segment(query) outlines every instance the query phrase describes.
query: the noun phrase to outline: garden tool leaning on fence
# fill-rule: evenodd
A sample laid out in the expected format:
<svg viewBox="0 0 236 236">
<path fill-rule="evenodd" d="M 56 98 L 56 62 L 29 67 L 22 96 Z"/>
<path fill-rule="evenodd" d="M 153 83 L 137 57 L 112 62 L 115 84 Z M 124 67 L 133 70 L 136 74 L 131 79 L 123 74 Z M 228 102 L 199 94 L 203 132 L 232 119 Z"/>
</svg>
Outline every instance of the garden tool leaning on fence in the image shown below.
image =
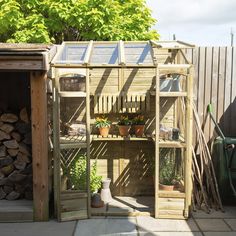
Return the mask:
<svg viewBox="0 0 236 236">
<path fill-rule="evenodd" d="M 236 190 L 232 180 L 232 172 L 236 172 L 236 168 L 233 168 L 232 166 L 234 155 L 236 151 L 236 138 L 226 137 L 225 136 L 217 123 L 213 115 L 213 111 L 212 106 L 211 104 L 208 104 L 208 108 L 207 109 L 210 116 L 215 125 L 217 132 L 221 137 L 223 140 L 224 151 L 224 155 L 226 159 L 228 173 L 229 181 L 230 186 L 233 192 L 234 197 L 236 197 Z"/>
</svg>

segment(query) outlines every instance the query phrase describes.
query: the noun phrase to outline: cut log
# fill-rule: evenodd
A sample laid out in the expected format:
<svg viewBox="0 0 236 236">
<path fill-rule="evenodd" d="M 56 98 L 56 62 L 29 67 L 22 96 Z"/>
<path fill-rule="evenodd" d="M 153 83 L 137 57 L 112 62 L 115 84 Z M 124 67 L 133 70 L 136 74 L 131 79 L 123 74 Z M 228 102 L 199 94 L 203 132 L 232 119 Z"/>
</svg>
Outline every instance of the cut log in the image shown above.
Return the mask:
<svg viewBox="0 0 236 236">
<path fill-rule="evenodd" d="M 31 125 L 29 124 L 27 124 L 23 122 L 17 122 L 15 126 L 15 128 L 19 133 L 24 134 L 31 132 Z"/>
<path fill-rule="evenodd" d="M 3 188 L 4 192 L 7 194 L 11 193 L 14 189 L 14 187 L 13 186 L 5 185 Z"/>
<path fill-rule="evenodd" d="M 24 108 L 22 110 L 21 108 L 20 115 L 20 119 L 24 122 L 28 124 L 29 122 L 29 116 L 28 115 L 27 110 L 28 109 Z"/>
<path fill-rule="evenodd" d="M 15 188 L 16 192 L 20 192 L 18 193 L 23 194 L 24 193 L 26 188 L 25 185 L 17 184 L 15 184 Z"/>
<path fill-rule="evenodd" d="M 3 144 L 1 147 L 0 145 L 0 157 L 5 157 L 7 155 L 6 148 Z"/>
<path fill-rule="evenodd" d="M 3 143 L 7 148 L 12 149 L 17 149 L 19 146 L 18 142 L 16 140 L 12 139 L 13 140 L 5 141 Z"/>
<path fill-rule="evenodd" d="M 13 164 L 13 159 L 9 156 L 5 156 L 7 157 L 1 157 L 0 160 L 0 167 L 2 167 L 10 165 L 12 162 Z"/>
<path fill-rule="evenodd" d="M 6 196 L 7 195 L 4 191 L 2 187 L 0 187 L 0 200 L 4 199 Z"/>
<path fill-rule="evenodd" d="M 33 192 L 31 191 L 27 192 L 29 191 L 25 192 L 24 196 L 25 194 L 25 199 L 29 200 L 33 200 Z"/>
<path fill-rule="evenodd" d="M 16 140 L 18 142 L 20 142 L 22 138 L 20 134 L 19 133 L 14 131 L 14 132 L 11 133 L 12 138 Z"/>
<path fill-rule="evenodd" d="M 6 166 L 5 166 L 0 169 L 1 172 L 7 176 L 13 172 L 14 170 L 15 169 L 13 164 L 11 164 Z"/>
<path fill-rule="evenodd" d="M 9 123 L 14 123 L 18 121 L 18 116 L 14 115 L 16 114 L 10 113 L 6 113 L 2 114 L 0 118 L 1 118 L 1 121 Z"/>
<path fill-rule="evenodd" d="M 0 121 L 0 127 L 5 123 L 1 121 Z"/>
<path fill-rule="evenodd" d="M 21 161 L 17 160 L 15 160 L 13 164 L 14 164 L 15 168 L 19 170 L 24 170 L 26 166 L 26 162 Z"/>
<path fill-rule="evenodd" d="M 17 156 L 17 160 L 20 161 L 22 161 L 26 163 L 30 163 L 31 161 L 29 157 L 27 155 L 20 152 L 19 152 Z"/>
<path fill-rule="evenodd" d="M 8 200 L 15 200 L 19 198 L 20 197 L 20 193 L 16 192 L 17 191 L 13 191 L 7 195 L 6 198 Z"/>
<path fill-rule="evenodd" d="M 32 143 L 32 139 L 31 132 L 30 132 L 26 134 L 25 135 L 23 140 L 23 144 L 24 143 L 28 145 L 31 145 Z"/>
<path fill-rule="evenodd" d="M 0 170 L 0 179 L 3 179 L 5 177 L 4 172 L 3 174 Z"/>
<path fill-rule="evenodd" d="M 16 170 L 12 172 L 8 177 L 9 180 L 13 182 L 20 182 L 26 178 L 27 176 L 28 175 L 24 175 L 20 173 L 18 173 L 20 172 Z"/>
<path fill-rule="evenodd" d="M 30 148 L 25 144 L 21 142 L 20 144 L 19 142 L 19 152 L 20 152 L 27 155 L 28 156 L 32 155 L 30 153 Z"/>
<path fill-rule="evenodd" d="M 14 130 L 14 126 L 10 124 L 4 123 L 6 124 L 4 124 L 0 126 L 0 130 L 1 130 L 8 134 L 12 132 Z"/>
<path fill-rule="evenodd" d="M 6 176 L 5 178 L 1 179 L 0 180 L 0 186 L 6 185 L 10 186 L 14 186 L 14 183 L 10 181 Z"/>
<path fill-rule="evenodd" d="M 18 156 L 16 155 L 19 153 L 19 149 L 7 149 L 8 154 L 12 157 Z"/>
<path fill-rule="evenodd" d="M 0 141 L 3 140 L 7 140 L 11 139 L 10 135 L 6 133 L 5 132 L 0 130 Z"/>
<path fill-rule="evenodd" d="M 32 164 L 29 164 L 25 169 L 20 171 L 21 174 L 28 175 L 32 174 Z"/>
</svg>

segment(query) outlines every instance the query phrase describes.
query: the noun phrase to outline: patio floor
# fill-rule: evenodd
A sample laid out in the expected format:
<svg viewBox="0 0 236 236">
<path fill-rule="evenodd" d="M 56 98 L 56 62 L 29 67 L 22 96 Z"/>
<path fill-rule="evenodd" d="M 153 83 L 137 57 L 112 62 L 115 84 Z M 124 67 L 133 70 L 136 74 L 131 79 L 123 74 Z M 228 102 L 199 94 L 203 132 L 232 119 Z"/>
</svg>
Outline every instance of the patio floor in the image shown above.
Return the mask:
<svg viewBox="0 0 236 236">
<path fill-rule="evenodd" d="M 69 236 L 116 236 L 120 235 L 133 236 L 206 236 L 236 236 L 236 207 L 225 207 L 225 213 L 215 211 L 209 214 L 199 211 L 192 216 L 188 221 L 182 220 L 175 220 L 155 219 L 149 216 L 125 217 L 95 216 L 92 219 L 59 223 L 55 221 L 28 223 L 0 223 L 1 232 L 1 236 L 37 236 L 46 235 Z"/>
</svg>

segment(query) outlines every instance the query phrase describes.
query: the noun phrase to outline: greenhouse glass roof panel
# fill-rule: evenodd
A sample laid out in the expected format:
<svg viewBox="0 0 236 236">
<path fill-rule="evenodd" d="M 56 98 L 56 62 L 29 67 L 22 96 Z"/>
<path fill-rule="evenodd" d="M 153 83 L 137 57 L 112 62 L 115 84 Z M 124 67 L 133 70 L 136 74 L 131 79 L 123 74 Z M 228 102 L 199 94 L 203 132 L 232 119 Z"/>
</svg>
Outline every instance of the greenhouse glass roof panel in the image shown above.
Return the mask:
<svg viewBox="0 0 236 236">
<path fill-rule="evenodd" d="M 150 44 L 145 42 L 143 43 L 133 43 L 135 44 L 130 43 L 126 43 L 124 44 L 124 48 L 126 64 L 153 64 L 153 60 L 151 52 L 152 48 Z"/>
<path fill-rule="evenodd" d="M 75 43 L 63 43 L 60 47 L 55 59 L 55 63 L 60 64 L 82 64 L 84 60 L 88 46 L 88 43 L 79 43 L 81 44 Z"/>
<path fill-rule="evenodd" d="M 154 66 L 152 55 L 152 46 L 148 41 L 140 42 L 106 41 L 99 42 L 97 41 L 91 41 L 89 42 L 65 42 L 60 46 L 58 51 L 52 63 L 54 65 L 61 67 L 67 66 L 78 67 L 89 67 L 118 66 Z"/>
<path fill-rule="evenodd" d="M 118 45 L 113 43 L 111 44 L 102 44 L 94 43 L 90 60 L 90 64 L 107 64 L 111 65 L 114 64 L 118 65 Z"/>
</svg>

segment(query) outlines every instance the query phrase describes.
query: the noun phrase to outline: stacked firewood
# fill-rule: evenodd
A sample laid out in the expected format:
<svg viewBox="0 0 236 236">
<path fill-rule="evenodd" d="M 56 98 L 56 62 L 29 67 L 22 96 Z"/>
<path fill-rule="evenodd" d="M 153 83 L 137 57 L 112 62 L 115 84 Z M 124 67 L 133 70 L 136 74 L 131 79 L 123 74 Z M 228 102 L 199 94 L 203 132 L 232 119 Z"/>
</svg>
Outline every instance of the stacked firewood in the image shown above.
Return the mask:
<svg viewBox="0 0 236 236">
<path fill-rule="evenodd" d="M 0 199 L 14 200 L 22 198 L 28 199 L 32 199 L 32 169 L 31 146 L 31 127 L 29 119 L 26 108 L 23 108 L 18 115 L 11 113 L 0 113 Z"/>
</svg>

